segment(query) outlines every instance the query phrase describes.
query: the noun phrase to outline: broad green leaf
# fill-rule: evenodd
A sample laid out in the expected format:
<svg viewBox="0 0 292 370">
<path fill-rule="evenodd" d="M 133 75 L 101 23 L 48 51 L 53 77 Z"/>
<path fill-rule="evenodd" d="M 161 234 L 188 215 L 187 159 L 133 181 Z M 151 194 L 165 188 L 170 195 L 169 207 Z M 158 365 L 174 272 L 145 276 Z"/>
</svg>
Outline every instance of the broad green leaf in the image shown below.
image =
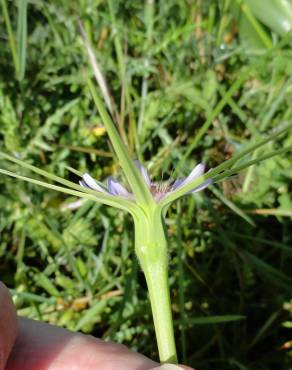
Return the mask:
<svg viewBox="0 0 292 370">
<path fill-rule="evenodd" d="M 254 16 L 254 15 L 250 9 L 249 4 L 244 3 L 240 0 L 236 0 L 241 4 L 241 11 L 243 12 L 246 19 L 250 24 L 250 27 L 254 29 L 254 30 L 265 47 L 269 49 L 272 48 L 273 45 L 270 37 L 262 25 L 258 21 Z"/>
<path fill-rule="evenodd" d="M 244 0 L 245 4 L 247 4 L 250 9 L 255 16 L 263 23 L 274 31 L 282 35 L 292 30 L 292 3 L 288 0 L 268 0 L 270 1 L 262 0 Z"/>
</svg>

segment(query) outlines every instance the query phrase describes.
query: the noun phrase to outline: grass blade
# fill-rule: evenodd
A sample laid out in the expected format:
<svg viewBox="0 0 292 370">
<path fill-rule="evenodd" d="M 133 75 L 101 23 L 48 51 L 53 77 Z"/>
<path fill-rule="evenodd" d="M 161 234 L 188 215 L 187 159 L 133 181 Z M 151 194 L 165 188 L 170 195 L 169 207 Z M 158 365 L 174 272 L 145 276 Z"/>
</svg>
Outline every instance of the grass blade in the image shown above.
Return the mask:
<svg viewBox="0 0 292 370">
<path fill-rule="evenodd" d="M 15 73 L 18 74 L 19 67 L 18 66 L 18 62 L 16 46 L 15 38 L 13 32 L 7 7 L 6 0 L 1 0 L 2 7 L 4 19 L 5 22 L 8 35 L 8 38 L 10 46 L 13 62 L 15 70 Z"/>
<path fill-rule="evenodd" d="M 177 320 L 176 319 L 175 324 L 196 325 L 206 325 L 223 324 L 229 322 L 241 320 L 245 319 L 245 316 L 239 315 L 222 315 L 220 316 L 216 316 L 200 317 L 190 318 Z"/>
<path fill-rule="evenodd" d="M 112 102 L 107 85 L 100 68 L 95 56 L 88 37 L 84 28 L 81 22 L 79 22 L 79 25 L 83 39 L 84 45 L 87 51 L 89 58 L 94 74 L 96 80 L 99 86 L 105 102 L 112 116 L 113 114 L 114 116 L 114 109 L 112 105 Z"/>
<path fill-rule="evenodd" d="M 249 252 L 245 251 L 244 255 L 250 263 L 258 272 L 261 276 L 265 277 L 270 281 L 276 285 L 284 289 L 291 294 L 291 290 L 292 278 L 288 276 L 268 263 Z"/>
<path fill-rule="evenodd" d="M 26 44 L 27 36 L 27 0 L 19 0 L 18 3 L 18 12 L 17 35 L 17 52 L 18 64 L 17 62 L 18 68 L 18 79 L 21 81 L 24 77 L 25 73 L 26 59 L 26 54 L 27 42 Z"/>
<path fill-rule="evenodd" d="M 199 130 L 191 144 L 189 146 L 183 158 L 181 163 L 184 163 L 185 160 L 191 153 L 196 147 L 201 139 L 205 134 L 212 123 L 214 119 L 222 110 L 236 91 L 237 91 L 245 80 L 250 70 L 247 67 L 241 74 L 238 79 L 234 82 L 230 88 L 224 95 L 220 101 L 216 106 L 209 116 L 205 122 Z"/>
<path fill-rule="evenodd" d="M 230 200 L 225 197 L 219 190 L 214 187 L 212 187 L 211 191 L 215 194 L 218 199 L 219 199 L 235 213 L 240 217 L 242 218 L 248 223 L 252 226 L 255 227 L 256 225 L 252 219 L 252 218 L 247 215 L 244 211 L 237 206 Z"/>
</svg>

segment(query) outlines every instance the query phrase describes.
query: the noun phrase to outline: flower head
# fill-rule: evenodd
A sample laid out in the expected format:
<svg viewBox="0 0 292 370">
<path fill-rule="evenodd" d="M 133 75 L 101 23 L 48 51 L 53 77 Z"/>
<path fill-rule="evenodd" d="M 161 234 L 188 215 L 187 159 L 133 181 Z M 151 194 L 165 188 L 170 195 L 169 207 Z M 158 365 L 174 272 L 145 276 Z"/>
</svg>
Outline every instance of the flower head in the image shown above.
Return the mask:
<svg viewBox="0 0 292 370">
<path fill-rule="evenodd" d="M 165 182 L 152 182 L 146 169 L 139 161 L 134 161 L 139 170 L 142 176 L 145 183 L 149 189 L 155 201 L 158 202 L 162 199 L 166 197 L 171 193 L 176 191 L 202 175 L 205 170 L 205 165 L 201 163 L 195 166 L 189 175 L 185 178 L 179 178 L 175 181 L 171 180 L 171 179 Z M 107 186 L 100 184 L 92 177 L 87 173 L 82 176 L 82 180 L 79 182 L 81 186 L 100 192 L 117 196 L 130 200 L 134 200 L 134 195 L 129 191 L 118 181 L 114 177 L 110 176 L 107 180 Z M 201 184 L 190 191 L 189 193 L 195 193 L 200 191 L 204 189 L 212 183 L 212 179 L 208 179 Z"/>
</svg>

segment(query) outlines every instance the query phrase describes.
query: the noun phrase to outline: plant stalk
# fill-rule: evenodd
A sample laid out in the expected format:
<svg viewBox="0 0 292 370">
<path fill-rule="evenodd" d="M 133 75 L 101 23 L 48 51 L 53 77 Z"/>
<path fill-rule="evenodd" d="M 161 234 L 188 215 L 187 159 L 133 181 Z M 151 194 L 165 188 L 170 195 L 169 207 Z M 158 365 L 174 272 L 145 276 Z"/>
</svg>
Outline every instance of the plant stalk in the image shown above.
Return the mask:
<svg viewBox="0 0 292 370">
<path fill-rule="evenodd" d="M 168 278 L 168 262 L 166 238 L 163 226 L 163 222 L 160 214 L 154 217 L 146 217 L 135 221 L 135 249 L 146 278 L 154 323 L 160 361 L 162 363 L 177 363 L 177 357 L 174 336 L 169 287 Z"/>
</svg>

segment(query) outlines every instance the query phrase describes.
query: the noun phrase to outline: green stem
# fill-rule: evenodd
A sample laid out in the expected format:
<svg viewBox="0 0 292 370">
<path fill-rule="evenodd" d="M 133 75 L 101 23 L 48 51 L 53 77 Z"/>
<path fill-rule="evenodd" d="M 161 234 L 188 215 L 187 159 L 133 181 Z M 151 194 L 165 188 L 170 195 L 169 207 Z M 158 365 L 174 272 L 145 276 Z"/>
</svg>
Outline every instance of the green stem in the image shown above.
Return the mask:
<svg viewBox="0 0 292 370">
<path fill-rule="evenodd" d="M 10 20 L 7 7 L 6 0 L 1 0 L 2 7 L 4 19 L 5 22 L 8 35 L 8 38 L 12 55 L 14 65 L 16 73 L 17 74 L 18 74 L 19 68 L 17 55 L 16 44 L 15 39 Z"/>
<path fill-rule="evenodd" d="M 174 336 L 173 327 L 168 278 L 168 264 L 167 247 L 163 224 L 160 214 L 158 214 L 153 217 L 145 216 L 141 219 L 135 220 L 135 249 L 146 278 L 153 317 L 156 336 L 160 360 L 163 363 L 177 363 L 177 357 Z"/>
</svg>

